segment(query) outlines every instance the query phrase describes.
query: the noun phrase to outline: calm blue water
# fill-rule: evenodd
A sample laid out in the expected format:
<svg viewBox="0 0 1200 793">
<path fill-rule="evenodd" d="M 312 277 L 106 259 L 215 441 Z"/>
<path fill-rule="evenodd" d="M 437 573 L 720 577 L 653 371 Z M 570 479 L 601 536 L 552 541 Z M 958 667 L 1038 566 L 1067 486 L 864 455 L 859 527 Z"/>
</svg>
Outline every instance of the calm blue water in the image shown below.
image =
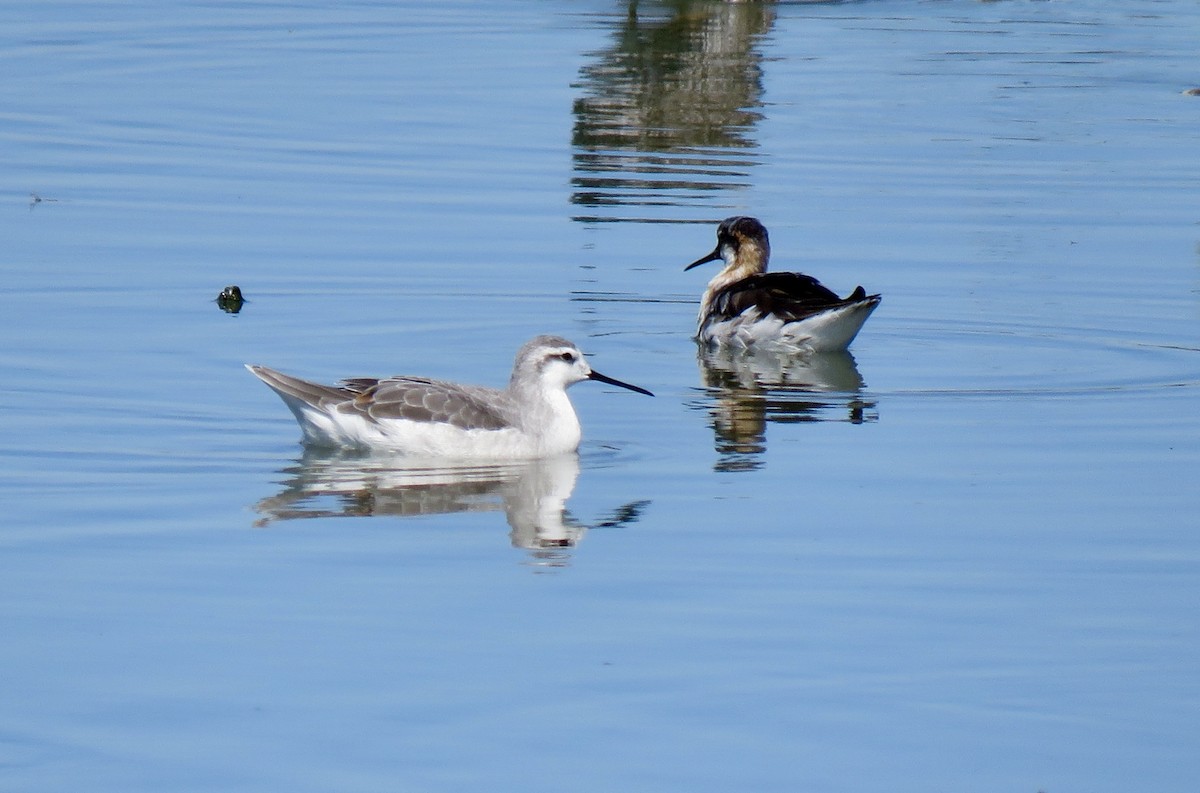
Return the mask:
<svg viewBox="0 0 1200 793">
<path fill-rule="evenodd" d="M 1200 726 L 1200 98 L 1193 97 L 1200 10 L 1191 2 L 640 3 L 301 4 L 38 3 L 0 7 L 0 267 L 5 299 L 0 350 L 0 791 L 358 790 L 1191 791 L 1200 772 L 1195 745 Z M 302 452 L 291 414 L 241 366 L 254 361 L 317 379 L 410 372 L 501 385 L 520 342 L 544 331 L 578 340 L 601 371 L 655 390 L 655 400 L 588 383 L 572 390 L 586 433 L 578 459 L 461 471 L 406 469 L 389 460 Z M 716 220 L 753 213 L 771 229 L 776 268 L 805 269 L 844 294 L 860 283 L 885 297 L 847 357 L 814 360 L 699 355 L 689 336 L 708 271 L 681 268 L 712 248 Z M 213 302 L 224 285 L 239 284 L 250 300 L 235 316 Z"/>
</svg>

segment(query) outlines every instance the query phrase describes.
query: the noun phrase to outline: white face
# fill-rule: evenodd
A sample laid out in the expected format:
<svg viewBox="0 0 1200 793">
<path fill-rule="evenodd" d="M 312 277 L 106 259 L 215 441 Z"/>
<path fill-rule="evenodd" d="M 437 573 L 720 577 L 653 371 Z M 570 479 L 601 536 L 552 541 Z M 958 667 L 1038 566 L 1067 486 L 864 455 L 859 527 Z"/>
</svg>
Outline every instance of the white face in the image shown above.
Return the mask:
<svg viewBox="0 0 1200 793">
<path fill-rule="evenodd" d="M 544 392 L 558 391 L 583 380 L 593 380 L 652 396 L 653 394 L 646 389 L 615 379 L 592 370 L 582 353 L 572 344 L 555 344 L 551 343 L 535 347 L 527 353 L 520 366 L 524 380 L 518 378 L 518 382 L 529 383 L 530 365 L 539 388 Z"/>
<path fill-rule="evenodd" d="M 564 387 L 589 378 L 591 372 L 590 368 L 579 349 L 571 347 L 560 347 L 546 350 L 542 360 L 541 373 L 542 379 L 547 382 L 560 384 Z"/>
</svg>

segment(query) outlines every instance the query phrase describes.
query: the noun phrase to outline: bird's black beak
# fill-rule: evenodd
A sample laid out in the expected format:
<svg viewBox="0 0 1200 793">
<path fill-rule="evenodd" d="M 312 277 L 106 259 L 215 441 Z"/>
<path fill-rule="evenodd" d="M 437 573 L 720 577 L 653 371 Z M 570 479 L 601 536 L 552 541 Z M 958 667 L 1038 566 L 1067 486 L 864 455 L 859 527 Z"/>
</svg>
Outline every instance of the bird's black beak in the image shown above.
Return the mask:
<svg viewBox="0 0 1200 793">
<path fill-rule="evenodd" d="M 607 376 L 593 370 L 588 376 L 589 379 L 617 386 L 649 396 L 654 396 L 654 394 L 648 390 Z"/>
<path fill-rule="evenodd" d="M 689 270 L 700 265 L 722 258 L 720 244 L 711 253 L 699 259 L 685 267 L 685 271 Z"/>
</svg>

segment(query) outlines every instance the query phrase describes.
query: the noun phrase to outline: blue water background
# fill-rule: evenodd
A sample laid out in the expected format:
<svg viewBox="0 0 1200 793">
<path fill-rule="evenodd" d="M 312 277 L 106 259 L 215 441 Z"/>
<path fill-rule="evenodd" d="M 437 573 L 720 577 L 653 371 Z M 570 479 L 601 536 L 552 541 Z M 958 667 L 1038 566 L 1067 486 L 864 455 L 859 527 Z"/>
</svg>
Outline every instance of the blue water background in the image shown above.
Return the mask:
<svg viewBox="0 0 1200 793">
<path fill-rule="evenodd" d="M 1154 2 L 639 3 L 378 3 L 36 3 L 0 7 L 0 233 L 3 237 L 0 367 L 0 791 L 327 790 L 1191 791 L 1199 777 L 1200 689 L 1200 133 L 1199 8 L 1188 1 Z M 256 361 L 316 379 L 411 372 L 499 386 L 521 341 L 544 331 L 578 340 L 601 371 L 655 390 L 655 400 L 587 383 L 571 390 L 586 432 L 577 468 L 479 474 L 447 484 L 438 472 L 381 471 L 374 462 L 302 455 L 291 414 L 241 366 Z M 845 361 L 703 360 L 690 338 L 699 294 L 712 270 L 681 270 L 712 247 L 717 219 L 755 214 L 771 229 L 776 269 L 804 269 L 843 294 L 859 283 L 885 297 Z M 566 511 L 532 527 L 525 510 L 538 487 L 566 498 Z M 236 316 L 213 302 L 224 285 L 239 284 L 250 300 Z"/>
</svg>

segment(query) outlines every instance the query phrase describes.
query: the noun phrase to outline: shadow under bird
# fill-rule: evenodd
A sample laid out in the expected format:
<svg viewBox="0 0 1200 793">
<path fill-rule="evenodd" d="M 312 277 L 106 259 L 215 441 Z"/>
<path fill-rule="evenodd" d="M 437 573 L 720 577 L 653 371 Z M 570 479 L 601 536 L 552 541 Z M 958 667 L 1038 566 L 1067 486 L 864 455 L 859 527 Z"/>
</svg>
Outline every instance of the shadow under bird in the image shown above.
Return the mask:
<svg viewBox="0 0 1200 793">
<path fill-rule="evenodd" d="M 418 377 L 351 378 L 331 387 L 287 375 L 262 366 L 246 365 L 249 370 L 274 390 L 294 413 L 307 443 L 318 446 L 384 450 L 421 458 L 476 459 L 530 459 L 577 451 L 582 429 L 565 389 L 582 380 L 594 380 L 652 396 L 652 392 L 593 371 L 576 345 L 561 337 L 540 335 L 525 343 L 517 353 L 509 385 L 504 390 Z"/>
<path fill-rule="evenodd" d="M 846 298 L 840 297 L 811 276 L 793 272 L 766 273 L 770 255 L 770 245 L 766 228 L 754 217 L 736 216 L 725 219 L 718 225 L 716 249 L 687 266 L 685 270 L 719 259 L 726 265 L 709 283 L 701 301 L 696 339 L 706 344 L 749 347 L 760 344 L 771 344 L 814 352 L 845 351 L 881 300 L 881 294 L 868 295 L 860 285 Z"/>
</svg>

